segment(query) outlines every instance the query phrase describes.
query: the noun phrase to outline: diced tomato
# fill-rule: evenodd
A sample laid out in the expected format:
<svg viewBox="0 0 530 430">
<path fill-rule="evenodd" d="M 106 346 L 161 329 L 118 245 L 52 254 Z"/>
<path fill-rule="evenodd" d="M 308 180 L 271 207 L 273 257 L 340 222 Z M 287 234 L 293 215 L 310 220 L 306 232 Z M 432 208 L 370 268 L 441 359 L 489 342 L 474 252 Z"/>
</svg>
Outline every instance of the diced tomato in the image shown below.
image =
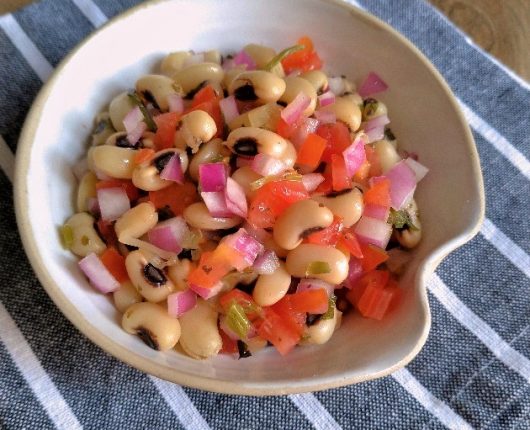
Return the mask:
<svg viewBox="0 0 530 430">
<path fill-rule="evenodd" d="M 306 313 L 295 310 L 292 305 L 291 301 L 292 295 L 286 295 L 278 302 L 271 306 L 271 309 L 283 319 L 292 331 L 296 332 L 300 337 L 303 332 L 306 319 Z"/>
<path fill-rule="evenodd" d="M 351 179 L 348 174 L 345 163 L 344 157 L 340 154 L 332 154 L 331 157 L 332 186 L 334 191 L 340 191 L 351 188 Z"/>
<path fill-rule="evenodd" d="M 390 273 L 385 270 L 373 270 L 366 273 L 355 283 L 345 297 L 356 307 L 364 292 L 369 286 L 372 289 L 383 289 L 388 282 L 390 277 Z"/>
<path fill-rule="evenodd" d="M 371 244 L 362 244 L 361 247 L 363 257 L 361 261 L 362 265 L 364 271 L 368 272 L 374 269 L 382 263 L 388 260 L 389 256 L 385 250 L 375 246 Z"/>
<path fill-rule="evenodd" d="M 118 179 L 111 179 L 107 180 L 103 180 L 96 183 L 96 189 L 113 188 L 122 187 L 127 194 L 129 200 L 134 201 L 138 199 L 139 195 L 139 191 L 130 180 Z"/>
<path fill-rule="evenodd" d="M 287 139 L 291 138 L 301 125 L 301 121 L 300 120 L 291 124 L 287 124 L 281 117 L 278 121 L 277 126 L 276 133 L 283 137 Z"/>
<path fill-rule="evenodd" d="M 318 69 L 322 68 L 322 62 L 318 55 L 314 50 L 313 44 L 310 38 L 305 36 L 297 40 L 297 44 L 302 45 L 305 47 L 304 49 L 293 53 L 286 57 L 282 61 L 282 65 L 286 74 L 288 74 L 295 70 L 306 71 Z"/>
<path fill-rule="evenodd" d="M 215 256 L 214 252 L 204 252 L 201 256 L 199 264 L 196 268 L 192 270 L 188 276 L 188 283 L 197 285 L 204 288 L 213 288 L 217 282 L 231 270 L 231 265 Z"/>
<path fill-rule="evenodd" d="M 226 313 L 233 302 L 241 305 L 250 321 L 255 321 L 260 315 L 260 308 L 254 301 L 252 297 L 248 294 L 236 288 L 235 288 L 230 291 L 220 296 L 219 303 L 224 312 Z"/>
<path fill-rule="evenodd" d="M 365 205 L 371 204 L 385 207 L 389 207 L 391 203 L 390 198 L 390 180 L 386 178 L 382 178 L 376 182 L 364 193 L 363 198 Z"/>
<path fill-rule="evenodd" d="M 157 150 L 167 149 L 173 147 L 178 123 L 180 119 L 181 115 L 177 113 L 173 112 L 169 112 L 158 115 L 153 118 L 157 126 L 157 130 L 155 134 L 154 140 L 154 144 Z"/>
<path fill-rule="evenodd" d="M 104 265 L 114 277 L 118 282 L 122 283 L 130 279 L 129 278 L 125 265 L 125 258 L 113 247 L 108 247 L 99 257 Z"/>
<path fill-rule="evenodd" d="M 359 243 L 355 234 L 352 230 L 353 229 L 349 229 L 344 231 L 340 240 L 340 244 L 346 248 L 352 256 L 358 258 L 362 258 L 363 254 Z"/>
<path fill-rule="evenodd" d="M 388 272 L 382 272 L 387 276 L 382 275 L 380 271 L 373 271 L 366 275 L 361 279 L 361 283 L 368 274 L 373 274 L 371 279 L 365 283 L 364 287 L 356 305 L 360 313 L 365 317 L 381 320 L 389 309 L 394 298 L 398 295 L 399 289 L 396 282 L 389 282 Z"/>
<path fill-rule="evenodd" d="M 373 148 L 368 145 L 365 145 L 365 149 L 367 160 L 367 161 L 370 165 L 369 174 L 370 177 L 379 176 L 383 173 L 382 172 L 380 161 L 378 155 Z"/>
<path fill-rule="evenodd" d="M 149 148 L 142 148 L 138 150 L 136 155 L 134 159 L 135 164 L 141 164 L 145 162 L 150 161 L 154 156 L 155 152 L 153 149 Z"/>
<path fill-rule="evenodd" d="M 238 352 L 237 341 L 230 338 L 223 330 L 219 330 L 219 333 L 221 337 L 222 341 L 222 347 L 220 351 L 221 354 L 233 354 Z"/>
<path fill-rule="evenodd" d="M 327 145 L 322 157 L 322 161 L 331 162 L 331 154 L 341 154 L 351 143 L 350 133 L 346 125 L 341 122 L 337 122 L 334 124 L 322 124 L 316 129 L 316 134 L 327 140 Z"/>
<path fill-rule="evenodd" d="M 216 137 L 220 137 L 223 135 L 224 127 L 224 121 L 220 107 L 218 99 L 210 99 L 212 100 L 205 101 L 192 107 L 185 112 L 186 113 L 193 112 L 191 111 L 201 110 L 209 114 L 215 122 L 217 129 Z"/>
<path fill-rule="evenodd" d="M 329 300 L 328 293 L 322 288 L 316 289 L 303 291 L 290 295 L 290 300 L 292 308 L 295 311 L 316 314 L 320 314 L 324 313 L 328 310 Z"/>
<path fill-rule="evenodd" d="M 359 183 L 364 184 L 367 179 L 369 175 L 370 169 L 370 163 L 366 160 L 359 168 L 356 172 L 353 177 L 353 181 Z"/>
<path fill-rule="evenodd" d="M 162 209 L 168 207 L 172 211 L 175 216 L 182 214 L 185 208 L 191 204 L 199 200 L 196 187 L 192 182 L 186 182 L 183 184 L 173 184 L 161 190 L 149 192 L 149 200 L 154 204 L 157 209 Z"/>
<path fill-rule="evenodd" d="M 342 235 L 342 231 L 344 227 L 342 217 L 335 216 L 333 221 L 331 225 L 324 229 L 320 231 L 311 234 L 306 238 L 306 242 L 309 243 L 321 245 L 333 246 L 337 245 L 338 242 Z"/>
<path fill-rule="evenodd" d="M 322 174 L 324 177 L 324 181 L 319 185 L 315 191 L 317 193 L 329 194 L 333 191 L 332 180 L 331 169 L 331 165 L 330 163 L 326 163 L 324 171 Z"/>
<path fill-rule="evenodd" d="M 194 95 L 191 107 L 196 107 L 200 105 L 205 102 L 216 101 L 220 99 L 215 90 L 212 85 L 207 85 L 200 90 Z"/>
<path fill-rule="evenodd" d="M 108 247 L 118 247 L 118 240 L 115 231 L 114 226 L 112 222 L 106 221 L 99 219 L 96 224 L 98 232 Z"/>
<path fill-rule="evenodd" d="M 273 344 L 282 356 L 288 354 L 298 343 L 300 339 L 300 335 L 280 316 L 271 308 L 263 308 L 263 318 L 256 328 L 259 336 Z"/>
<path fill-rule="evenodd" d="M 297 164 L 303 165 L 307 166 L 311 168 L 316 168 L 319 164 L 323 153 L 327 145 L 327 141 L 321 137 L 315 134 L 310 133 L 305 140 L 298 152 L 297 160 Z"/>
</svg>

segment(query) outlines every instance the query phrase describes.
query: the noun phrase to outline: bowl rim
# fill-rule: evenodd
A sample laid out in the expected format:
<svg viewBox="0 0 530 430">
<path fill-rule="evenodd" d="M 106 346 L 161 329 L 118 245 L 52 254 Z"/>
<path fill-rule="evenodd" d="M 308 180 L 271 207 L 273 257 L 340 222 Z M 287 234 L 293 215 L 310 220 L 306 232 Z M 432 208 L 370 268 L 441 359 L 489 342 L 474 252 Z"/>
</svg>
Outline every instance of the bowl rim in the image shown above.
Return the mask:
<svg viewBox="0 0 530 430">
<path fill-rule="evenodd" d="M 473 174 L 478 190 L 479 207 L 477 215 L 462 232 L 429 253 L 418 267 L 414 281 L 419 283 L 421 304 L 426 316 L 426 322 L 417 343 L 405 357 L 395 364 L 379 372 L 360 376 L 337 374 L 321 380 L 312 378 L 298 381 L 294 384 L 265 383 L 240 383 L 228 380 L 219 381 L 213 378 L 187 374 L 175 368 L 170 370 L 159 366 L 147 359 L 114 342 L 91 324 L 60 290 L 48 271 L 40 254 L 30 228 L 28 192 L 26 178 L 34 140 L 44 106 L 63 70 L 73 57 L 88 43 L 107 28 L 143 10 L 172 0 L 150 0 L 125 11 L 114 17 L 84 39 L 62 60 L 42 87 L 33 103 L 24 123 L 19 139 L 16 156 L 14 182 L 14 194 L 15 212 L 19 231 L 25 251 L 38 279 L 54 303 L 66 317 L 78 330 L 106 352 L 123 362 L 143 372 L 178 384 L 218 393 L 245 395 L 281 395 L 324 390 L 371 380 L 388 375 L 404 367 L 419 353 L 427 338 L 431 323 L 431 315 L 427 295 L 427 281 L 436 268 L 447 255 L 473 238 L 479 231 L 485 216 L 485 198 L 483 181 L 478 153 L 472 134 L 454 95 L 443 77 L 419 49 L 403 35 L 393 28 L 368 12 L 342 0 L 317 0 L 321 3 L 338 5 L 355 18 L 384 31 L 396 38 L 410 50 L 430 72 L 444 91 L 455 112 L 464 132 L 464 138 L 470 158 Z"/>
</svg>

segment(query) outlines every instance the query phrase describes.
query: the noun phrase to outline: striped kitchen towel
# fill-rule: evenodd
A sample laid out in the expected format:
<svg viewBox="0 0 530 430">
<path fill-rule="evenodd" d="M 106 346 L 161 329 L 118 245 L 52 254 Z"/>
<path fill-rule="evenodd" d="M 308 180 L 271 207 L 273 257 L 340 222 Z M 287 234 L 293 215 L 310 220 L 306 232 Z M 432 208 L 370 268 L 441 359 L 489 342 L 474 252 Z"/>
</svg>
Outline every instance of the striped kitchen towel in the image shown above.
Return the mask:
<svg viewBox="0 0 530 430">
<path fill-rule="evenodd" d="M 364 428 L 369 429 L 469 428 L 530 429 L 530 132 L 530 86 L 479 49 L 432 7 L 421 0 L 360 0 L 359 5 L 395 27 L 415 43 L 438 68 L 456 94 L 474 134 L 482 162 L 487 198 L 486 220 L 478 236 L 443 261 L 428 285 L 433 318 L 432 329 L 424 349 L 409 366 L 385 378 L 357 385 L 310 394 L 257 398 L 215 394 L 178 386 L 144 374 L 110 357 L 80 334 L 58 311 L 37 281 L 24 254 L 16 229 L 11 184 L 14 155 L 21 126 L 34 96 L 60 60 L 89 33 L 115 15 L 137 3 L 133 0 L 42 0 L 12 14 L 0 17 L 0 372 L 0 429 L 77 429 L 84 428 L 113 429 L 209 429 L 306 429 Z"/>
</svg>

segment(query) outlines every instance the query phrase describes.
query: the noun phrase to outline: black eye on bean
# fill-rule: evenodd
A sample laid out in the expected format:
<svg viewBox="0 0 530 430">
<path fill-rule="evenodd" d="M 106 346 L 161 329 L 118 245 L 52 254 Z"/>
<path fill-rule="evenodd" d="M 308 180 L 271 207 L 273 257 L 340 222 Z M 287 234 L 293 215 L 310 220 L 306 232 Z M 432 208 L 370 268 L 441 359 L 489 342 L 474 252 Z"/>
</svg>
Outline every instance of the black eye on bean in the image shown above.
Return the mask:
<svg viewBox="0 0 530 430">
<path fill-rule="evenodd" d="M 152 265 L 153 264 L 148 263 L 144 268 L 144 275 L 147 281 L 154 286 L 159 287 L 163 286 L 166 283 L 167 279 L 163 272 L 159 269 Z"/>
<path fill-rule="evenodd" d="M 153 333 L 149 330 L 145 328 L 142 327 L 137 330 L 137 334 L 144 343 L 151 348 L 158 351 L 159 349 L 159 345 Z"/>
<path fill-rule="evenodd" d="M 246 84 L 234 90 L 234 95 L 237 100 L 244 101 L 254 101 L 258 99 L 257 95 L 255 93 L 254 87 L 250 84 Z"/>
<path fill-rule="evenodd" d="M 254 156 L 258 154 L 258 143 L 256 139 L 252 138 L 242 138 L 237 141 L 234 146 L 234 150 L 238 155 L 249 156 Z"/>
<path fill-rule="evenodd" d="M 175 154 L 174 152 L 167 152 L 157 157 L 153 162 L 158 171 L 161 172 L 163 170 L 170 160 Z"/>
<path fill-rule="evenodd" d="M 141 143 L 139 139 L 135 144 L 131 144 L 127 138 L 126 136 L 120 136 L 116 141 L 116 146 L 118 147 L 135 149 L 139 149 L 141 145 Z"/>
</svg>

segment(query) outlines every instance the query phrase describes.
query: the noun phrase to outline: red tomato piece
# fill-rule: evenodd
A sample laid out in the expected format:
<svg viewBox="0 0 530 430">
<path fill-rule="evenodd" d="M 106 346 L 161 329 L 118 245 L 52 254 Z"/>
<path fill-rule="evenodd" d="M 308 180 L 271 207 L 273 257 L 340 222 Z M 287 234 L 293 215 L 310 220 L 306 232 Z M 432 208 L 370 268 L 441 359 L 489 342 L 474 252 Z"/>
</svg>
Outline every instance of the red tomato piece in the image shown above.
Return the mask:
<svg viewBox="0 0 530 430">
<path fill-rule="evenodd" d="M 177 113 L 173 112 L 169 112 L 158 115 L 153 118 L 157 126 L 157 130 L 154 137 L 154 144 L 157 150 L 160 150 L 174 147 L 174 141 L 178 123 L 181 115 Z"/>
<path fill-rule="evenodd" d="M 125 258 L 113 247 L 108 247 L 99 257 L 102 262 L 107 269 L 113 276 L 118 282 L 122 283 L 130 279 L 129 278 L 125 265 Z"/>
<path fill-rule="evenodd" d="M 282 61 L 282 65 L 286 74 L 288 74 L 296 70 L 302 71 L 306 71 L 318 69 L 322 68 L 322 62 L 317 54 L 314 50 L 313 42 L 309 37 L 305 36 L 297 40 L 297 44 L 302 45 L 305 47 L 304 49 L 293 53 L 286 57 Z"/>
<path fill-rule="evenodd" d="M 292 124 L 287 124 L 281 117 L 278 121 L 277 126 L 276 133 L 283 137 L 287 139 L 291 138 L 298 129 L 302 124 L 301 120 L 297 121 Z"/>
<path fill-rule="evenodd" d="M 340 244 L 348 250 L 351 255 L 357 258 L 362 258 L 363 254 L 359 243 L 353 230 L 351 228 L 344 231 L 340 240 Z"/>
<path fill-rule="evenodd" d="M 319 164 L 325 149 L 327 145 L 327 141 L 323 138 L 315 134 L 310 133 L 305 140 L 298 152 L 297 160 L 297 164 L 303 165 L 307 166 L 311 168 L 316 168 Z"/>
<path fill-rule="evenodd" d="M 198 91 L 194 96 L 192 102 L 192 107 L 196 107 L 205 102 L 216 101 L 220 100 L 215 90 L 212 85 L 207 85 Z"/>
<path fill-rule="evenodd" d="M 118 240 L 115 231 L 114 226 L 112 222 L 106 221 L 99 219 L 96 223 L 97 229 L 100 235 L 108 247 L 118 247 Z"/>
<path fill-rule="evenodd" d="M 316 129 L 316 134 L 327 140 L 327 145 L 322 157 L 322 161 L 331 162 L 331 154 L 341 154 L 351 143 L 350 133 L 346 125 L 341 122 L 337 122 L 334 124 L 322 124 Z"/>
<path fill-rule="evenodd" d="M 155 152 L 153 149 L 149 148 L 142 148 L 138 150 L 137 154 L 134 159 L 135 164 L 141 164 L 145 162 L 150 161 L 154 156 Z"/>
<path fill-rule="evenodd" d="M 370 287 L 374 289 L 383 289 L 388 282 L 390 277 L 390 273 L 385 270 L 373 270 L 366 273 L 355 283 L 345 297 L 356 307 L 366 288 Z"/>
<path fill-rule="evenodd" d="M 309 243 L 322 245 L 335 246 L 338 242 L 342 235 L 342 231 L 344 227 L 342 217 L 335 216 L 333 221 L 331 225 L 324 229 L 320 231 L 311 234 L 306 238 L 306 242 Z"/>
<path fill-rule="evenodd" d="M 233 354 L 238 352 L 237 341 L 232 339 L 221 329 L 219 331 L 222 341 L 222 347 L 220 351 L 221 354 Z"/>
<path fill-rule="evenodd" d="M 291 295 L 286 295 L 278 302 L 271 306 L 271 307 L 284 321 L 290 328 L 300 336 L 301 336 L 303 332 L 306 319 L 306 313 L 304 312 L 296 311 L 293 307 L 291 301 Z"/>
<path fill-rule="evenodd" d="M 234 302 L 242 306 L 246 314 L 250 321 L 254 321 L 259 317 L 260 313 L 260 308 L 254 301 L 252 297 L 248 294 L 236 288 L 235 288 L 230 291 L 222 295 L 219 300 L 219 303 L 224 313 L 226 313 L 231 305 Z"/>
<path fill-rule="evenodd" d="M 340 191 L 351 188 L 351 179 L 348 174 L 345 163 L 344 157 L 340 154 L 332 154 L 331 157 L 332 186 L 334 191 Z"/>
<path fill-rule="evenodd" d="M 129 200 L 134 201 L 138 199 L 139 195 L 139 191 L 130 180 L 118 179 L 111 179 L 107 180 L 103 180 L 96 183 L 96 189 L 113 188 L 122 187 L 127 194 Z"/>
<path fill-rule="evenodd" d="M 382 249 L 371 244 L 361 245 L 361 247 L 363 257 L 361 261 L 362 266 L 364 271 L 368 272 L 374 269 L 382 263 L 386 261 L 389 257 L 386 251 Z"/>
<path fill-rule="evenodd" d="M 173 184 L 161 190 L 149 192 L 149 200 L 154 204 L 157 209 L 169 208 L 175 216 L 180 215 L 186 207 L 195 202 L 199 201 L 196 187 L 192 182 L 187 182 L 183 184 Z"/>
<path fill-rule="evenodd" d="M 263 308 L 263 319 L 257 328 L 258 335 L 262 338 L 268 341 L 274 345 L 281 355 L 286 355 L 297 345 L 300 339 L 300 335 L 294 330 L 271 308 Z"/>
<path fill-rule="evenodd" d="M 390 180 L 386 178 L 382 178 L 375 183 L 364 193 L 363 198 L 365 205 L 371 204 L 386 207 L 390 207 L 391 202 L 390 197 Z"/>
<path fill-rule="evenodd" d="M 188 276 L 188 283 L 197 285 L 204 288 L 213 288 L 217 282 L 231 270 L 231 265 L 215 256 L 214 252 L 204 252 L 201 256 L 199 264 L 194 270 L 192 270 Z"/>
<path fill-rule="evenodd" d="M 320 314 L 324 313 L 328 310 L 329 302 L 329 298 L 327 292 L 321 288 L 317 289 L 303 291 L 290 295 L 290 300 L 292 308 L 295 311 L 316 314 Z"/>
<path fill-rule="evenodd" d="M 378 274 L 375 278 L 367 282 L 357 302 L 357 308 L 364 317 L 381 320 L 388 311 L 393 300 L 397 295 L 399 289 L 396 283 L 392 282 L 388 287 L 386 286 L 389 282 L 388 275 L 384 281 L 384 276 Z M 368 273 L 381 272 L 379 271 L 374 271 Z M 388 272 L 382 272 L 384 273 L 388 274 Z M 363 277 L 361 281 L 365 278 Z"/>
</svg>

